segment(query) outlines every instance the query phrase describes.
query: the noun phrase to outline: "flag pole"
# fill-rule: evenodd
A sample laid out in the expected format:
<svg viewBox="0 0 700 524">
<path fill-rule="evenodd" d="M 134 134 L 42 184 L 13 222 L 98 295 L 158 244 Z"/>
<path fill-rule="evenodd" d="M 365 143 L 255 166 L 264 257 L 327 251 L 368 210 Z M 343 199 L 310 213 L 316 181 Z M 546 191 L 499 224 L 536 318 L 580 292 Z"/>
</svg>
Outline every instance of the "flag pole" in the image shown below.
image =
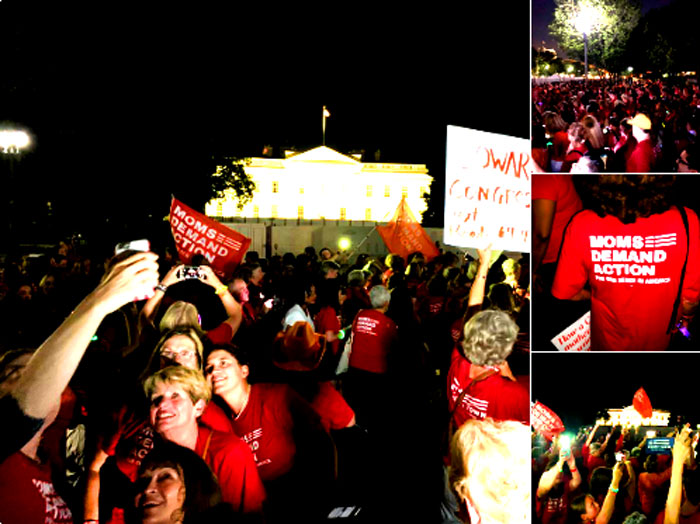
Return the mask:
<svg viewBox="0 0 700 524">
<path fill-rule="evenodd" d="M 330 116 L 330 114 L 325 105 L 323 106 L 322 117 L 322 145 L 325 146 L 325 142 L 326 122 L 326 118 Z"/>
</svg>

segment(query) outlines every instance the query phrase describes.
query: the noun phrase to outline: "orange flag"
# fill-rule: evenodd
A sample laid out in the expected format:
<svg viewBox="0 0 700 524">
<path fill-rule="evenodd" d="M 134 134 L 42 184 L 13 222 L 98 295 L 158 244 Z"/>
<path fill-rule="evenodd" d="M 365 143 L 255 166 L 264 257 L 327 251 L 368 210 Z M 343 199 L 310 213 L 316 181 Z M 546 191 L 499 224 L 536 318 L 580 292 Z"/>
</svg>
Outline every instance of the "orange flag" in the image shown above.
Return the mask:
<svg viewBox="0 0 700 524">
<path fill-rule="evenodd" d="M 652 416 L 652 407 L 649 399 L 643 387 L 638 389 L 634 396 L 633 402 L 633 406 L 636 411 L 645 418 L 648 418 Z"/>
<path fill-rule="evenodd" d="M 417 221 L 406 203 L 403 197 L 391 221 L 385 226 L 377 226 L 377 230 L 388 249 L 391 253 L 395 253 L 405 258 L 411 253 L 419 251 L 424 255 L 427 261 L 437 256 L 439 252 L 433 241 Z"/>
</svg>

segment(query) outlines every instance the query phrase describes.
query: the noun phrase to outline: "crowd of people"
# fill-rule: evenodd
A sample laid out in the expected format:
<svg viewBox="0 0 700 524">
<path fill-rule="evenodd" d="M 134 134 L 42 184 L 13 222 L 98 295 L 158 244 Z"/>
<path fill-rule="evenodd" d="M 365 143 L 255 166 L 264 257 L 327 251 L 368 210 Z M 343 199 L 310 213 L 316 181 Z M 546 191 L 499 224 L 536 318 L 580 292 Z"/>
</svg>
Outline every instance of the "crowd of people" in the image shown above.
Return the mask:
<svg viewBox="0 0 700 524">
<path fill-rule="evenodd" d="M 533 522 L 544 524 L 583 522 L 598 524 L 642 524 L 647 523 L 670 524 L 697 522 L 700 515 L 699 470 L 696 463 L 697 434 L 689 426 L 660 428 L 607 426 L 598 421 L 594 425 L 581 428 L 575 436 L 562 433 L 549 439 L 538 433 L 532 433 L 532 468 L 533 486 L 536 491 L 534 501 Z"/>
<path fill-rule="evenodd" d="M 532 88 L 533 111 L 532 126 L 532 154 L 540 169 L 546 172 L 579 173 L 608 172 L 612 173 L 685 172 L 697 172 L 700 166 L 698 154 L 697 133 L 700 122 L 700 89 L 696 83 L 665 80 L 593 80 L 535 84 Z"/>
<path fill-rule="evenodd" d="M 10 428 L 0 439 L 0 520 L 4 524 L 42 522 L 318 522 L 340 515 L 370 522 L 411 516 L 426 521 L 526 522 L 530 498 L 510 481 L 498 496 L 517 501 L 506 520 L 494 511 L 501 504 L 491 490 L 479 489 L 489 475 L 468 464 L 500 458 L 512 468 L 529 461 L 527 429 L 529 406 L 529 307 L 527 258 L 515 260 L 486 248 L 474 259 L 447 252 L 427 261 L 421 253 L 381 258 L 361 254 L 350 264 L 326 248 L 264 259 L 250 250 L 233 275 L 221 276 L 202 259 L 183 265 L 166 249 L 88 255 L 86 248 L 63 242 L 44 256 L 7 257 L 0 273 L 0 308 L 6 321 L 0 334 L 0 412 Z"/>
</svg>

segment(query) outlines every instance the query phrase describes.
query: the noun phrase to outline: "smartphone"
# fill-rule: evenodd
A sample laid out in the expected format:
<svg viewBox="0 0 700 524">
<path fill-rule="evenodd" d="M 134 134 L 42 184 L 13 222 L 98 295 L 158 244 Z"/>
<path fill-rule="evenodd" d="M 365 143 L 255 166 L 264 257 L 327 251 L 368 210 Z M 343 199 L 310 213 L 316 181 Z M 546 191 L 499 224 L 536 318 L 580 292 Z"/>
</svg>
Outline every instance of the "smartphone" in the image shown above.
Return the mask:
<svg viewBox="0 0 700 524">
<path fill-rule="evenodd" d="M 150 251 L 150 242 L 146 239 L 142 239 L 138 240 L 134 240 L 129 242 L 119 243 L 115 246 L 115 256 L 128 251 L 141 252 L 146 252 Z M 153 296 L 154 290 L 150 290 L 141 295 L 137 296 L 132 300 L 136 302 L 149 299 Z"/>
<path fill-rule="evenodd" d="M 204 274 L 199 266 L 184 266 L 181 274 L 182 278 L 187 279 L 204 279 Z"/>
<path fill-rule="evenodd" d="M 115 247 L 114 255 L 117 255 L 126 251 L 133 251 L 146 252 L 150 251 L 150 244 L 149 240 L 145 239 L 141 239 L 128 242 L 118 243 Z"/>
<path fill-rule="evenodd" d="M 647 453 L 660 454 L 670 454 L 674 444 L 674 437 L 663 437 L 661 438 L 652 438 L 647 440 L 646 445 L 646 449 Z"/>
</svg>

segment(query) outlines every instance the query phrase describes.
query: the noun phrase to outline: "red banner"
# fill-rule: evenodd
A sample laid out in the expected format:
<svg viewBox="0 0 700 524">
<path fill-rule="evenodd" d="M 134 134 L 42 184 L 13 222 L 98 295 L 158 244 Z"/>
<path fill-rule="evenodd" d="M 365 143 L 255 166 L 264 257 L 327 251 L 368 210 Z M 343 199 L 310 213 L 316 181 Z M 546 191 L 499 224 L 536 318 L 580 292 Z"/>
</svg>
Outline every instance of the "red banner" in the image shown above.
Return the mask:
<svg viewBox="0 0 700 524">
<path fill-rule="evenodd" d="M 428 262 L 440 253 L 434 243 L 421 226 L 416 220 L 406 203 L 403 197 L 391 221 L 385 226 L 377 226 L 377 230 L 390 252 L 395 253 L 405 258 L 410 254 L 417 251 L 422 252 Z"/>
<path fill-rule="evenodd" d="M 644 389 L 640 388 L 634 395 L 633 404 L 634 409 L 644 418 L 648 418 L 652 416 L 653 410 L 649 399 Z"/>
<path fill-rule="evenodd" d="M 201 254 L 217 275 L 225 279 L 230 278 L 250 245 L 251 240 L 232 229 L 215 221 L 185 205 L 173 197 L 170 212 L 170 222 L 171 230 L 181 262 L 188 265 L 194 255 Z"/>
<path fill-rule="evenodd" d="M 537 401 L 531 406 L 531 418 L 534 429 L 542 434 L 546 438 L 551 441 L 558 434 L 564 431 L 565 428 L 560 418 L 553 411 Z"/>
</svg>

